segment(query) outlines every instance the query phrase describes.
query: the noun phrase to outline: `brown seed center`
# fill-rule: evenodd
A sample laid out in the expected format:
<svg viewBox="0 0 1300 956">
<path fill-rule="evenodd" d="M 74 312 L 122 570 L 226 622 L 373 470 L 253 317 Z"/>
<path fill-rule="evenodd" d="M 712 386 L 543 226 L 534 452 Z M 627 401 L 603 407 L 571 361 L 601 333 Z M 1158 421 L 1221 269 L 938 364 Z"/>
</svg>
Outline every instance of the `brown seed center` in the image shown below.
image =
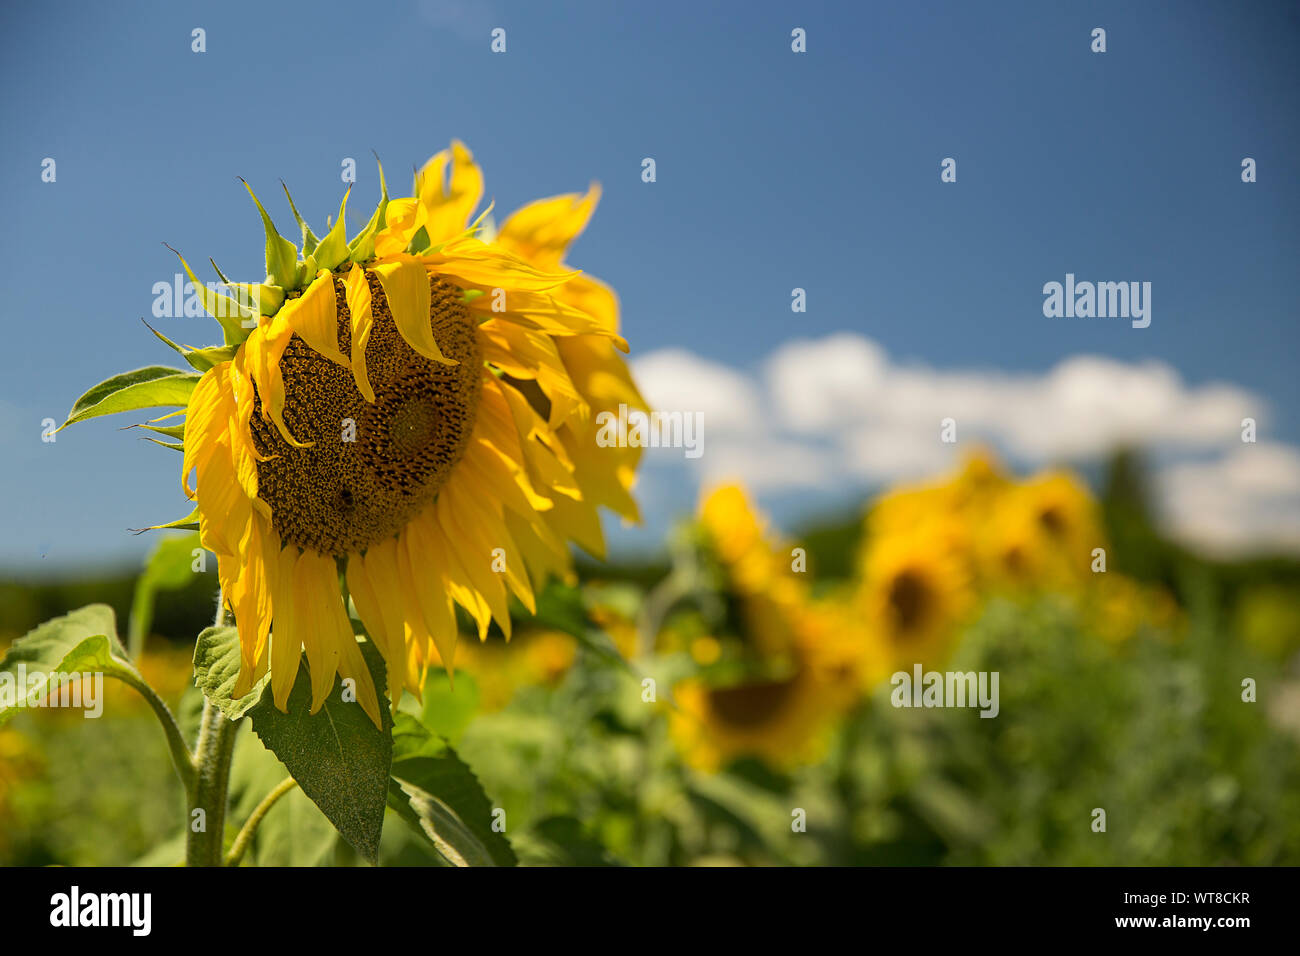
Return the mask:
<svg viewBox="0 0 1300 956">
<path fill-rule="evenodd" d="M 910 635 L 919 629 L 927 617 L 932 598 L 929 585 L 923 576 L 912 570 L 906 570 L 899 574 L 890 585 L 888 601 L 897 622 L 899 632 L 903 635 Z"/>
<path fill-rule="evenodd" d="M 413 351 L 398 332 L 380 282 L 371 272 L 366 274 L 372 296 L 373 327 L 364 354 L 375 403 L 366 402 L 349 370 L 317 353 L 296 335 L 291 340 L 280 363 L 286 389 L 285 424 L 296 440 L 315 443 L 309 448 L 293 448 L 271 422 L 261 420 L 259 399 L 251 422 L 258 453 L 278 456 L 257 464 L 259 495 L 271 506 L 273 525 L 283 541 L 336 557 L 357 552 L 394 534 L 437 494 L 468 445 L 481 391 L 483 362 L 474 324 L 458 287 L 432 276 L 430 319 L 434 337 L 444 355 L 461 363 L 450 367 L 427 359 Z M 339 350 L 351 355 L 351 322 L 341 277 L 335 278 Z"/>
</svg>

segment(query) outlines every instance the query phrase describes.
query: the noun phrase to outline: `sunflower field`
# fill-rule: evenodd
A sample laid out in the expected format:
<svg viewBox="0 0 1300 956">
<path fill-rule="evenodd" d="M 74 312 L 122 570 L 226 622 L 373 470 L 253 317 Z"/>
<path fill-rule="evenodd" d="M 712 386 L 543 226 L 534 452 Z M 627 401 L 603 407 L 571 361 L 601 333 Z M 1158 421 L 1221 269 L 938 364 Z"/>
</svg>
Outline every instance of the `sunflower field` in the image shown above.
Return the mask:
<svg viewBox="0 0 1300 956">
<path fill-rule="evenodd" d="M 433 656 L 383 715 L 391 734 L 391 790 L 370 822 L 364 799 L 336 792 L 330 774 L 363 775 L 377 745 L 366 715 L 342 716 L 347 766 L 296 764 L 266 694 L 233 734 L 224 853 L 238 865 L 481 864 L 570 865 L 1256 865 L 1300 862 L 1300 704 L 1298 566 L 1282 561 L 1212 563 L 1164 542 L 1144 519 L 1140 461 L 1117 455 L 1098 495 L 1065 469 L 1016 477 L 986 452 L 973 452 L 957 473 L 889 490 L 863 504 L 862 515 L 780 538 L 737 484 L 712 487 L 667 541 L 668 561 L 638 564 L 579 561 L 575 573 L 538 591 L 532 608 L 512 598 L 507 628 L 495 621 L 480 641 L 472 615 L 459 608 L 454 670 Z M 22 711 L 0 730 L 0 858 L 5 864 L 168 865 L 186 860 L 186 800 L 148 702 L 123 682 L 107 681 L 102 721 L 55 709 Z M 174 714 L 184 740 L 200 736 L 205 691 L 237 679 L 239 636 L 234 627 L 204 629 L 192 659 L 182 635 L 217 590 L 217 575 L 192 572 L 193 532 L 164 538 L 139 576 L 69 585 L 5 586 L 5 621 L 33 620 L 78 602 L 129 625 L 133 665 Z M 931 707 L 898 676 L 934 671 L 999 675 L 992 700 Z M 309 721 L 310 688 L 299 686 L 287 703 Z M 361 638 L 365 662 L 382 688 L 386 667 Z M 351 627 L 366 634 L 355 595 L 349 604 Z M 1100 572 L 1094 546 L 1110 557 Z"/>
</svg>

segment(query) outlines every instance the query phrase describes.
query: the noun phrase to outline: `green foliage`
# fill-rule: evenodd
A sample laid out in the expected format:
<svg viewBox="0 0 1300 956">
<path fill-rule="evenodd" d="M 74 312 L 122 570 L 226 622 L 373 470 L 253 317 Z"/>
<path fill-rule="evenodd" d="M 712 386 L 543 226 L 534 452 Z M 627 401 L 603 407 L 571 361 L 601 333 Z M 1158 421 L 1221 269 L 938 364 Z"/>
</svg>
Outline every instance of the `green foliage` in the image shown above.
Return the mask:
<svg viewBox="0 0 1300 956">
<path fill-rule="evenodd" d="M 256 683 L 250 691 L 241 698 L 233 698 L 232 693 L 239 675 L 241 659 L 237 627 L 230 626 L 206 628 L 198 637 L 194 654 L 195 683 L 207 698 L 215 704 L 228 719 L 237 720 L 260 702 L 269 680 L 269 673 Z"/>
<path fill-rule="evenodd" d="M 139 681 L 139 676 L 126 657 L 126 652 L 117 641 L 115 619 L 112 609 L 104 605 L 92 605 L 48 622 L 14 643 L 0 662 L 0 686 L 8 685 L 13 693 L 0 696 L 0 725 L 22 708 L 58 689 L 45 683 L 45 675 L 87 673 L 100 673 L 130 682 Z M 29 676 L 19 683 L 19 667 Z M 35 683 L 29 678 L 39 674 L 41 679 Z"/>
<path fill-rule="evenodd" d="M 287 703 L 287 714 L 277 710 L 268 684 L 257 703 L 246 711 L 257 737 L 280 759 L 301 788 L 358 853 L 369 862 L 377 862 L 393 751 L 392 720 L 384 693 L 383 663 L 371 645 L 361 645 L 379 694 L 383 729 L 376 727 L 357 702 L 345 702 L 342 678 L 336 677 L 334 687 L 317 713 L 309 714 L 311 698 L 310 677 L 305 667 L 301 667 Z"/>
<path fill-rule="evenodd" d="M 494 826 L 493 808 L 477 779 L 446 741 L 435 736 L 409 715 L 398 713 L 394 730 L 392 780 L 389 791 L 389 804 L 401 817 L 427 838 L 440 856 L 449 864 L 459 866 L 514 865 L 517 861 L 508 841 Z"/>
<path fill-rule="evenodd" d="M 186 406 L 194 388 L 202 376 L 198 374 L 162 366 L 150 366 L 113 376 L 93 387 L 76 400 L 62 427 L 91 418 L 121 412 L 161 406 Z"/>
<path fill-rule="evenodd" d="M 137 581 L 129 625 L 128 640 L 133 656 L 139 656 L 152 626 L 158 591 L 180 589 L 189 584 L 193 577 L 193 552 L 199 545 L 198 533 L 161 537 L 146 561 L 144 570 Z"/>
</svg>

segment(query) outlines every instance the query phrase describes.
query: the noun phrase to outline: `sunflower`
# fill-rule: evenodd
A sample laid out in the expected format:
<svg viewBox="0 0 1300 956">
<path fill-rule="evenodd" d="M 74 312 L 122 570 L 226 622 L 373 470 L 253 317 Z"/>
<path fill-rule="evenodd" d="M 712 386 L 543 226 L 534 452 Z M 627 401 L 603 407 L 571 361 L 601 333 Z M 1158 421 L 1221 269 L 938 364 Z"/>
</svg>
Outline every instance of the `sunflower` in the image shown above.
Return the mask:
<svg viewBox="0 0 1300 956">
<path fill-rule="evenodd" d="M 236 286 L 233 298 L 208 292 L 204 303 L 227 329 L 226 347 L 201 352 L 211 360 L 185 408 L 183 485 L 195 503 L 201 543 L 216 554 L 223 597 L 238 627 L 242 663 L 235 694 L 244 694 L 268 672 L 276 706 L 284 711 L 305 648 L 316 712 L 340 675 L 355 681 L 358 702 L 379 725 L 377 693 L 354 636 L 343 588 L 387 666 L 392 694 L 418 690 L 430 663 L 454 663 L 459 605 L 484 639 L 492 620 L 510 636 L 509 595 L 533 612 L 535 591 L 549 575 L 571 576 L 567 538 L 598 554 L 603 547 L 597 508 L 604 505 L 633 520 L 638 516 L 630 494 L 637 456 L 589 441 L 592 418 L 610 401 L 641 402 L 617 350 L 624 350 L 613 293 L 561 266 L 562 252 L 585 224 L 595 198 L 579 213 L 554 200 L 527 207 L 489 243 L 476 233 L 483 177 L 467 148 L 456 143 L 429 161 L 416 176 L 414 196 L 390 200 L 381 172 L 382 200 L 364 230 L 349 241 L 344 233 L 347 196 L 331 231 L 319 240 L 293 208 L 303 236 L 301 250 L 280 236 L 255 196 L 267 236 L 267 282 Z"/>
<path fill-rule="evenodd" d="M 872 679 L 877 679 L 901 667 L 938 664 L 947 658 L 959 627 L 974 604 L 970 568 L 964 551 L 953 544 L 964 539 L 961 529 L 954 526 L 954 519 L 930 518 L 909 532 L 870 538 L 865 549 L 858 599 L 868 630 L 873 660 Z"/>
<path fill-rule="evenodd" d="M 723 571 L 722 587 L 738 606 L 738 636 L 697 635 L 690 643 L 690 652 L 701 673 L 674 686 L 675 709 L 670 718 L 670 733 L 688 764 L 711 772 L 742 756 L 754 756 L 779 769 L 808 761 L 819 752 L 834 721 L 856 696 L 859 642 L 845 641 L 846 619 L 829 614 L 830 605 L 812 602 L 781 547 L 773 541 L 740 485 L 723 485 L 702 496 L 698 520 L 704 541 Z"/>
<path fill-rule="evenodd" d="M 753 508 L 743 488 L 736 484 L 723 484 L 704 494 L 699 507 L 699 525 L 714 556 L 722 567 L 727 591 L 737 602 L 742 632 L 762 654 L 773 655 L 789 652 L 796 641 L 796 625 L 807 602 L 807 589 L 792 568 L 791 552 L 770 540 L 764 521 Z"/>
<path fill-rule="evenodd" d="M 742 756 L 756 756 L 775 768 L 786 768 L 813 760 L 824 746 L 829 714 L 823 687 L 812 668 L 801 667 L 788 676 L 717 687 L 702 679 L 690 679 L 677 684 L 673 691 L 677 706 L 670 716 L 670 733 L 688 765 L 711 773 Z"/>
<path fill-rule="evenodd" d="M 574 665 L 578 650 L 577 640 L 571 635 L 557 630 L 529 628 L 516 632 L 509 644 L 495 635 L 480 643 L 467 643 L 457 650 L 457 669 L 472 676 L 478 687 L 478 708 L 485 713 L 500 711 L 507 706 L 521 688 L 533 686 L 553 687 L 559 683 Z M 438 664 L 435 647 L 432 664 Z"/>
<path fill-rule="evenodd" d="M 1095 502 L 1087 490 L 1069 472 L 1049 471 L 1029 478 L 1004 494 L 987 522 L 980 549 L 980 568 L 991 584 L 1021 591 L 1048 587 L 1069 592 L 1075 591 L 1091 577 L 1092 550 L 1105 544 Z"/>
</svg>

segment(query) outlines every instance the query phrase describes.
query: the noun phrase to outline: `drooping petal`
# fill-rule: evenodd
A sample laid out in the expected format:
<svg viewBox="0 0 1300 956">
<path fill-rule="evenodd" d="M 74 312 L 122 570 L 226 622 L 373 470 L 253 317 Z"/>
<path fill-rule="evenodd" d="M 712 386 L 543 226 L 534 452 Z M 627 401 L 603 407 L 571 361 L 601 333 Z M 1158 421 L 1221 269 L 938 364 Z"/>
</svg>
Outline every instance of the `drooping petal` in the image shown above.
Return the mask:
<svg viewBox="0 0 1300 956">
<path fill-rule="evenodd" d="M 558 267 L 571 243 L 585 228 L 599 200 L 601 192 L 599 185 L 593 183 L 585 195 L 567 194 L 536 201 L 518 210 L 505 220 L 497 234 L 496 241 L 510 249 L 521 257 L 544 268 Z"/>
<path fill-rule="evenodd" d="M 294 333 L 300 337 L 315 351 L 345 368 L 350 367 L 351 363 L 338 347 L 338 339 L 336 295 L 333 275 L 323 269 L 299 298 L 289 301 L 278 314 Z"/>
<path fill-rule="evenodd" d="M 419 197 L 427 214 L 426 229 L 433 244 L 463 233 L 483 194 L 483 177 L 469 150 L 459 140 L 452 142 L 450 150 L 444 150 L 433 156 L 418 175 Z M 445 183 L 448 164 L 451 168 L 450 183 Z"/>
<path fill-rule="evenodd" d="M 283 548 L 278 557 L 278 568 L 273 581 L 272 601 L 275 614 L 271 633 L 271 683 L 275 705 L 281 711 L 287 713 L 287 703 L 296 679 L 302 652 L 302 638 L 294 595 L 294 583 L 298 552 L 295 546 Z"/>
<path fill-rule="evenodd" d="M 373 326 L 372 296 L 362 268 L 354 264 L 348 275 L 345 286 L 346 302 L 350 317 L 351 335 L 351 369 L 358 389 L 369 403 L 374 403 L 375 394 L 369 380 L 365 354 Z"/>
<path fill-rule="evenodd" d="M 417 352 L 429 359 L 447 365 L 459 364 L 456 360 L 445 358 L 434 338 L 430 318 L 430 281 L 428 273 L 420 261 L 411 257 L 403 257 L 398 260 L 377 265 L 373 270 L 379 278 L 395 325 L 405 341 Z"/>
</svg>

